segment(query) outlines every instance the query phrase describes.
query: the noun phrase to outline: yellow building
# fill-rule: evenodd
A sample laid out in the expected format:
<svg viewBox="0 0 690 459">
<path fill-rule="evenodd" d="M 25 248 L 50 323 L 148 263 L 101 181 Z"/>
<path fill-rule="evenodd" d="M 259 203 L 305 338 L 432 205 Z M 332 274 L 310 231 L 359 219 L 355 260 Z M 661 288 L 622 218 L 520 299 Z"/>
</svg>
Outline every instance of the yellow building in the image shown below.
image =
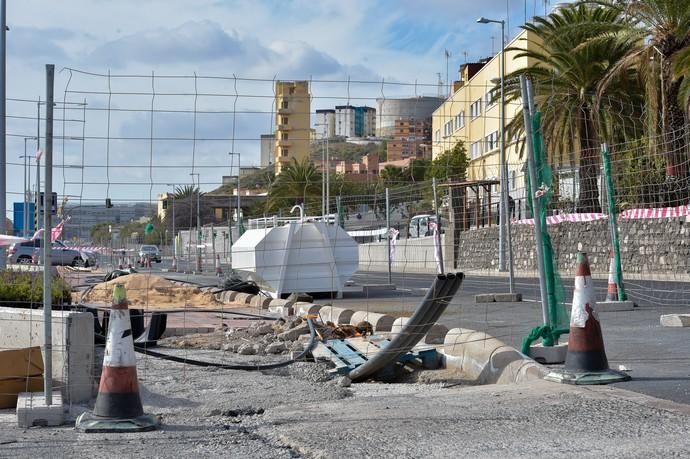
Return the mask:
<svg viewBox="0 0 690 459">
<path fill-rule="evenodd" d="M 311 132 L 310 125 L 310 97 L 308 81 L 275 81 L 275 97 L 276 123 L 274 157 L 275 171 L 278 175 L 284 166 L 290 163 L 293 157 L 299 161 L 309 157 Z"/>
<path fill-rule="evenodd" d="M 463 141 L 470 161 L 467 180 L 499 179 L 500 117 L 500 89 L 495 90 L 500 79 L 500 63 L 501 53 L 479 63 L 464 64 L 460 69 L 459 79 L 454 86 L 454 93 L 432 115 L 432 152 L 434 159 L 445 150 L 452 149 L 458 141 Z M 509 196 L 521 200 L 524 187 L 523 160 L 519 158 L 516 142 L 506 137 L 506 159 L 509 171 Z M 532 60 L 525 57 L 516 57 L 517 51 L 507 51 L 505 57 L 507 74 L 534 64 Z M 505 48 L 514 47 L 524 48 L 534 46 L 535 36 L 529 32 L 523 30 L 517 37 L 507 44 Z M 522 106 L 520 100 L 506 104 L 505 112 L 506 125 L 516 116 L 522 116 Z M 495 186 L 493 192 L 498 194 L 498 186 Z"/>
</svg>

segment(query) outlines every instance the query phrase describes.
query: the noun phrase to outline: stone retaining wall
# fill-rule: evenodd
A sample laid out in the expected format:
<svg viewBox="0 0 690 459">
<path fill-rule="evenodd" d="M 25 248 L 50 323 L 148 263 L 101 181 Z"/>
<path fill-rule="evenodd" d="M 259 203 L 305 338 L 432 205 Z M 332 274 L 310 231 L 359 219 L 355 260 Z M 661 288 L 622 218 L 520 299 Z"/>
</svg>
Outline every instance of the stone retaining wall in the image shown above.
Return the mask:
<svg viewBox="0 0 690 459">
<path fill-rule="evenodd" d="M 690 266 L 690 225 L 683 217 L 651 220 L 632 220 L 619 222 L 621 258 L 624 271 L 628 273 L 685 274 Z M 575 268 L 575 255 L 581 243 L 581 250 L 588 253 L 592 272 L 604 274 L 608 272 L 609 262 L 609 251 L 611 247 L 609 228 L 607 219 L 591 222 L 566 222 L 548 226 L 560 273 L 573 273 Z M 488 227 L 461 233 L 459 243 L 459 259 L 457 265 L 457 269 L 496 270 L 498 261 L 498 227 Z M 534 240 L 534 230 L 532 225 L 512 225 L 512 235 L 515 271 L 536 271 L 536 254 Z"/>
</svg>

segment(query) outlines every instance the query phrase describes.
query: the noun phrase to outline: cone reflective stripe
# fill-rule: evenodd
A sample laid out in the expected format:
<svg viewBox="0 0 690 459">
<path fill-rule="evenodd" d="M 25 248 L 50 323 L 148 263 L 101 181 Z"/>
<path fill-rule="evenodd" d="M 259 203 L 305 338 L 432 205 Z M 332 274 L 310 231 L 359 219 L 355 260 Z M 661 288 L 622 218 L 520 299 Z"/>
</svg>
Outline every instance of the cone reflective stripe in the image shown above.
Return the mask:
<svg viewBox="0 0 690 459">
<path fill-rule="evenodd" d="M 606 301 L 619 301 L 618 288 L 615 278 L 615 268 L 616 270 L 615 259 L 612 251 L 611 250 L 610 258 L 610 262 L 608 278 L 608 285 L 607 292 Z"/>
<path fill-rule="evenodd" d="M 574 384 L 605 384 L 629 379 L 629 376 L 609 369 L 607 358 L 605 352 L 602 332 L 595 304 L 593 284 L 588 261 L 585 253 L 579 252 L 577 256 L 577 265 L 575 281 L 575 288 L 573 296 L 567 353 L 564 368 L 560 370 L 554 370 L 544 378 L 550 381 Z"/>
<path fill-rule="evenodd" d="M 123 284 L 115 284 L 113 291 L 113 300 L 110 316 L 110 323 L 97 399 L 93 414 L 85 413 L 78 417 L 75 425 L 77 429 L 89 432 L 145 431 L 154 429 L 158 421 L 144 414 L 139 392 L 135 355 L 128 304 Z"/>
</svg>

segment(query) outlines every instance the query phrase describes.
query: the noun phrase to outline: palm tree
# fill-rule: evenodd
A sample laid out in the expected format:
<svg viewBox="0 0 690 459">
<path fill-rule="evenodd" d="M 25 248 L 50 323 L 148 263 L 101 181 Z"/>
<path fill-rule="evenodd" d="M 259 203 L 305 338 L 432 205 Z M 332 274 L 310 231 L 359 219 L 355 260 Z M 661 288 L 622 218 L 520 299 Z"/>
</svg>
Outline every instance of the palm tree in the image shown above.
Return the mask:
<svg viewBox="0 0 690 459">
<path fill-rule="evenodd" d="M 535 92 L 535 104 L 542 113 L 542 129 L 547 153 L 553 161 L 555 153 L 572 152 L 571 164 L 579 161 L 579 194 L 576 208 L 577 212 L 599 212 L 600 208 L 597 176 L 599 169 L 599 145 L 603 133 L 619 131 L 610 124 L 624 122 L 614 114 L 615 108 L 608 104 L 600 104 L 603 98 L 626 101 L 636 94 L 637 78 L 633 72 L 621 72 L 616 79 L 611 79 L 605 93 L 599 92 L 599 87 L 614 65 L 635 47 L 634 38 L 624 32 L 627 28 L 627 20 L 614 8 L 606 8 L 586 2 L 562 6 L 545 17 L 535 17 L 534 22 L 521 26 L 536 37 L 531 49 L 518 47 L 508 49 L 517 52 L 516 58 L 526 57 L 536 63 L 506 76 L 506 97 L 509 102 L 521 97 L 518 80 L 521 73 L 531 77 Z M 517 115 L 507 127 L 507 137 L 524 134 L 523 118 Z"/>
<path fill-rule="evenodd" d="M 684 111 L 688 109 L 688 98 L 690 94 L 690 85 L 685 77 L 690 75 L 690 7 L 687 0 L 629 0 L 625 2 L 615 2 L 611 0 L 598 1 L 598 3 L 618 12 L 623 16 L 635 19 L 629 23 L 629 34 L 636 39 L 637 46 L 632 49 L 611 69 L 610 78 L 617 78 L 620 73 L 632 69 L 640 74 L 643 80 L 649 108 L 649 123 L 660 127 L 662 134 L 662 147 L 666 162 L 666 177 L 672 181 L 685 178 L 688 174 L 687 127 Z M 652 65 L 656 60 L 659 64 Z"/>
<path fill-rule="evenodd" d="M 293 157 L 291 162 L 284 168 L 271 185 L 268 194 L 267 211 L 275 211 L 282 208 L 287 208 L 300 203 L 304 205 L 305 216 L 307 213 L 307 209 L 317 205 L 321 198 L 322 175 L 308 158 L 300 161 Z"/>
</svg>

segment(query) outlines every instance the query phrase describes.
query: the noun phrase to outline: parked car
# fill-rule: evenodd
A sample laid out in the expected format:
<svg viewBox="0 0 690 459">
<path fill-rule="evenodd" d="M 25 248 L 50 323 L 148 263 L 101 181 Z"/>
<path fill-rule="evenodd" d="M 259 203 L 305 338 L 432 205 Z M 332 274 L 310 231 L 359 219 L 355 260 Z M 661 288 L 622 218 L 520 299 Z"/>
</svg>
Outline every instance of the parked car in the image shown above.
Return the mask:
<svg viewBox="0 0 690 459">
<path fill-rule="evenodd" d="M 95 254 L 88 252 L 70 248 L 60 241 L 54 241 L 52 244 L 51 259 L 52 265 L 75 266 L 81 266 L 88 267 L 96 264 Z M 32 263 L 34 255 L 41 257 L 41 239 L 38 238 L 28 241 L 11 245 L 8 252 L 8 263 L 28 264 Z"/>
<path fill-rule="evenodd" d="M 159 248 L 155 245 L 142 245 L 139 249 L 139 258 L 150 256 L 151 260 L 157 263 L 161 263 L 161 257 Z"/>
</svg>

